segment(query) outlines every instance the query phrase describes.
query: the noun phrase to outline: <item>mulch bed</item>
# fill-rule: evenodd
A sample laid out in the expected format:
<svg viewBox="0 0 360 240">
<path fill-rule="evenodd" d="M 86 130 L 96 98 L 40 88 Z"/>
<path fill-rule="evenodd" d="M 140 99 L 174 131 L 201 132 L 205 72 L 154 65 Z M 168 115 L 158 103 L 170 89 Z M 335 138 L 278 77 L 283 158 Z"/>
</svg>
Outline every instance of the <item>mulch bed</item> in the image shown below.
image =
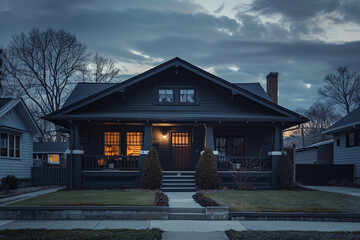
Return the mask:
<svg viewBox="0 0 360 240">
<path fill-rule="evenodd" d="M 206 197 L 203 192 L 197 192 L 196 194 L 192 196 L 195 201 L 196 202 L 203 207 L 212 206 L 218 206 L 220 205 L 215 202 L 215 201 L 211 199 Z"/>
<path fill-rule="evenodd" d="M 155 205 L 158 206 L 169 206 L 169 200 L 167 195 L 161 192 L 156 192 L 156 198 Z"/>
</svg>

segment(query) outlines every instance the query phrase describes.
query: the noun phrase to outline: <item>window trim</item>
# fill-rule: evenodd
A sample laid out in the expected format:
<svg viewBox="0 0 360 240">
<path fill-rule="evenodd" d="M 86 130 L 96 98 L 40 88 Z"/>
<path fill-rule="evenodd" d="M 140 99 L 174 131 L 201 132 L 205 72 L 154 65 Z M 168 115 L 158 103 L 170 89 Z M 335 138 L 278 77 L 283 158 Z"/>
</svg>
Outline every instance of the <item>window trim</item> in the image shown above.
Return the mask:
<svg viewBox="0 0 360 240">
<path fill-rule="evenodd" d="M 18 134 L 6 132 L 0 132 L 0 137 L 2 133 L 3 134 L 6 135 L 6 156 L 0 154 L 0 157 L 4 158 L 20 160 L 21 158 L 21 142 L 22 142 L 21 138 L 21 134 Z M 10 156 L 10 136 L 13 136 L 13 156 Z M 17 142 L 17 138 L 19 138 L 19 148 L 17 149 Z M 17 158 L 17 150 L 18 150 L 19 151 L 19 155 Z M 2 139 L 1 136 L 0 139 Z"/>
<path fill-rule="evenodd" d="M 174 87 L 164 86 L 158 86 L 156 89 L 156 95 L 155 93 L 156 99 L 156 103 L 160 105 L 171 105 L 176 104 L 176 98 L 177 100 L 176 93 L 176 89 Z M 159 99 L 159 90 L 172 90 L 173 92 L 173 101 L 171 102 L 160 102 Z"/>
<path fill-rule="evenodd" d="M 180 105 L 193 105 L 197 104 L 197 88 L 195 87 L 179 87 L 178 92 L 179 96 L 178 99 Z M 194 102 L 181 102 L 181 90 L 194 90 Z"/>
<path fill-rule="evenodd" d="M 358 130 L 359 131 L 355 131 L 347 132 L 346 135 L 346 148 L 348 148 L 360 146 L 360 141 L 359 136 L 360 138 L 360 131 Z M 349 136 L 350 134 L 354 134 L 354 144 L 352 145 L 349 144 Z"/>
</svg>

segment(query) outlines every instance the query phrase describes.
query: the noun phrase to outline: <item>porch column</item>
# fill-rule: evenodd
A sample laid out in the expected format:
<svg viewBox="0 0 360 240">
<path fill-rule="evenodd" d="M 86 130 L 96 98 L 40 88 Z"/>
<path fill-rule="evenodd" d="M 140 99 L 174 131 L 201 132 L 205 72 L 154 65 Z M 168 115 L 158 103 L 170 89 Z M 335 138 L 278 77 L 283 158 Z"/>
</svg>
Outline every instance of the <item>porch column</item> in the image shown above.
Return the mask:
<svg viewBox="0 0 360 240">
<path fill-rule="evenodd" d="M 151 148 L 152 148 L 152 124 L 150 123 L 146 123 L 144 129 L 144 133 L 143 138 L 144 136 L 144 141 L 142 149 L 140 152 L 139 163 L 140 178 L 141 179 L 144 164 L 146 159 L 146 156 Z M 141 184 L 141 180 L 140 180 L 139 184 L 139 185 Z"/>
<path fill-rule="evenodd" d="M 205 127 L 205 147 L 210 147 L 212 151 L 215 151 L 214 138 L 213 129 L 213 125 L 209 124 L 206 124 Z"/>
<path fill-rule="evenodd" d="M 279 163 L 281 159 L 282 155 L 282 149 L 281 145 L 282 141 L 282 127 L 280 126 L 276 126 L 274 130 L 274 138 L 273 151 L 269 153 L 269 157 L 271 157 L 272 165 L 272 189 L 280 189 L 279 172 Z"/>
<path fill-rule="evenodd" d="M 79 127 L 78 123 L 71 123 L 70 128 L 70 139 L 69 150 L 67 153 L 67 169 L 68 173 L 67 186 L 68 188 L 73 189 L 71 188 L 80 189 L 81 187 L 81 171 L 82 171 L 81 167 L 82 155 L 84 154 L 83 150 L 80 150 L 79 133 Z"/>
</svg>

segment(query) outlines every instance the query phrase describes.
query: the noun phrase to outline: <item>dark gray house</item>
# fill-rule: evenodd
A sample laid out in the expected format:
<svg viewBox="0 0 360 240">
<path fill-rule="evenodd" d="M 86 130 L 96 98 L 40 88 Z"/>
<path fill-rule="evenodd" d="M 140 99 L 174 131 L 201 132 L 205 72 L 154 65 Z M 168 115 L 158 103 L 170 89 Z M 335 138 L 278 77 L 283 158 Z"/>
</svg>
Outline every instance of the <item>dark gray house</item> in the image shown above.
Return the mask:
<svg viewBox="0 0 360 240">
<path fill-rule="evenodd" d="M 68 188 L 95 187 L 139 186 L 141 173 L 146 154 L 151 147 L 156 147 L 164 172 L 185 173 L 194 171 L 204 146 L 210 146 L 217 156 L 218 168 L 224 185 L 233 182 L 231 171 L 245 171 L 264 174 L 269 187 L 278 188 L 278 161 L 282 152 L 282 130 L 307 121 L 307 119 L 277 104 L 277 73 L 271 73 L 267 76 L 269 96 L 259 84 L 238 83 L 233 84 L 203 70 L 179 58 L 175 58 L 118 84 L 101 84 L 79 83 L 61 109 L 44 117 L 46 119 L 70 130 L 70 149 L 68 157 Z"/>
<path fill-rule="evenodd" d="M 334 164 L 354 164 L 354 177 L 355 182 L 360 183 L 360 107 L 353 111 L 348 114 L 323 132 L 323 134 L 332 134 L 334 139 Z"/>
</svg>

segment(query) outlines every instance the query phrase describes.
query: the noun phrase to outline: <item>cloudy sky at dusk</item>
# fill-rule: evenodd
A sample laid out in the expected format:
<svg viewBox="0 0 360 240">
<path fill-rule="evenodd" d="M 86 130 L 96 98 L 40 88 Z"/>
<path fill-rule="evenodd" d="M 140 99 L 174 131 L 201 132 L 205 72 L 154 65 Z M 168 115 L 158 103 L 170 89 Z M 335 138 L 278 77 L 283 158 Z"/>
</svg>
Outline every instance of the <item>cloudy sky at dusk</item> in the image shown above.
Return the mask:
<svg viewBox="0 0 360 240">
<path fill-rule="evenodd" d="M 360 1 L 343 0 L 304 0 L 300 1 L 278 0 L 269 1 L 265 0 L 182 0 L 175 1 L 163 0 L 102 1 L 94 0 L 74 0 L 70 1 L 60 0 L 0 0 L 0 47 L 6 47 L 14 33 L 29 32 L 33 27 L 64 29 L 76 35 L 79 40 L 88 46 L 88 50 L 113 59 L 122 70 L 125 79 L 177 56 L 231 82 L 260 82 L 265 88 L 265 75 L 271 71 L 279 71 L 279 104 L 294 110 L 298 107 L 308 108 L 319 96 L 317 90 L 321 85 L 325 75 L 334 71 L 338 65 L 348 65 L 351 70 L 360 72 Z"/>
</svg>

